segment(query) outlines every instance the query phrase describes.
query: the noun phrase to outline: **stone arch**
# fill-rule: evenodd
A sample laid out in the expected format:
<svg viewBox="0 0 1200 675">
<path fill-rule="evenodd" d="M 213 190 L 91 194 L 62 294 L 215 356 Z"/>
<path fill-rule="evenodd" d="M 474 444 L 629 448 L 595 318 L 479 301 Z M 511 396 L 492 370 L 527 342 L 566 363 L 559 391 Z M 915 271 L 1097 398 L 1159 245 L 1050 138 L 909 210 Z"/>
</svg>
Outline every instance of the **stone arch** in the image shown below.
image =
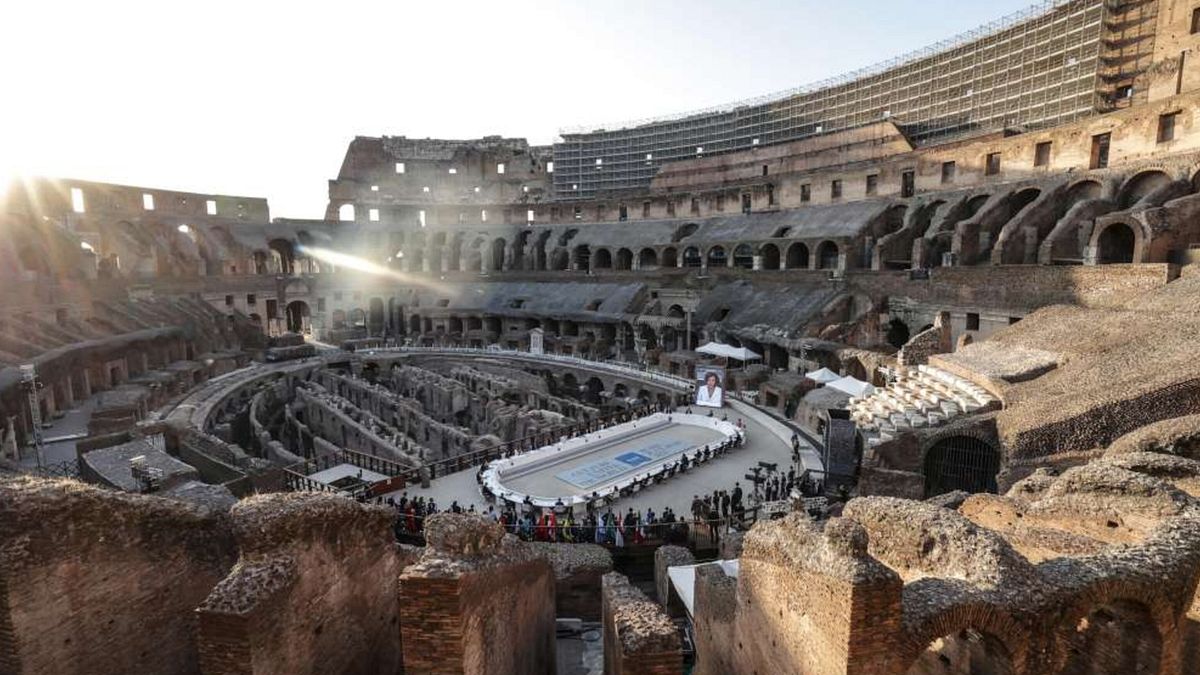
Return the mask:
<svg viewBox="0 0 1200 675">
<path fill-rule="evenodd" d="M 732 266 L 737 268 L 746 269 L 753 269 L 754 265 L 754 253 L 752 247 L 748 244 L 743 243 L 737 246 L 733 251 Z"/>
<path fill-rule="evenodd" d="M 1133 208 L 1140 201 L 1154 192 L 1173 183 L 1171 177 L 1164 171 L 1160 169 L 1149 169 L 1137 173 L 1124 182 L 1118 191 L 1118 205 L 1120 209 L 1126 209 Z"/>
<path fill-rule="evenodd" d="M 728 266 L 728 259 L 726 251 L 724 247 L 720 245 L 714 245 L 708 249 L 706 256 L 707 264 L 708 268 L 719 267 L 724 267 Z"/>
<path fill-rule="evenodd" d="M 698 224 L 694 223 L 686 223 L 677 227 L 671 238 L 672 243 L 678 243 L 695 233 L 698 229 Z"/>
<path fill-rule="evenodd" d="M 285 275 L 289 275 L 293 274 L 295 267 L 295 250 L 291 241 L 281 238 L 277 238 L 268 241 L 268 247 L 279 264 L 280 272 Z"/>
<path fill-rule="evenodd" d="M 1097 264 L 1116 264 L 1131 263 L 1136 260 L 1136 253 L 1139 243 L 1140 228 L 1124 222 L 1114 222 L 1107 225 L 1093 235 Z"/>
<path fill-rule="evenodd" d="M 561 379 L 562 394 L 568 396 L 575 398 L 579 398 L 581 392 L 579 383 L 574 373 L 566 372 Z"/>
<path fill-rule="evenodd" d="M 591 256 L 591 269 L 613 269 L 613 257 L 608 248 L 597 248 Z"/>
<path fill-rule="evenodd" d="M 997 477 L 1001 462 L 1001 453 L 992 440 L 979 433 L 960 431 L 936 435 L 927 441 L 922 456 L 922 463 L 925 480 L 925 497 L 927 498 L 958 490 L 974 493 L 985 492 L 994 493 L 998 492 Z"/>
<path fill-rule="evenodd" d="M 1100 199 L 1103 195 L 1103 185 L 1097 178 L 1087 177 L 1079 180 L 1069 185 L 1066 191 L 1066 203 L 1072 204 L 1091 199 Z"/>
<path fill-rule="evenodd" d="M 572 261 L 576 269 L 585 271 L 591 269 L 591 259 L 592 255 L 590 247 L 586 244 L 580 244 L 574 248 L 572 256 Z"/>
<path fill-rule="evenodd" d="M 781 261 L 780 251 L 778 246 L 772 243 L 766 243 L 760 247 L 759 252 L 762 261 L 761 266 L 763 270 L 779 270 Z"/>
<path fill-rule="evenodd" d="M 695 246 L 689 246 L 684 249 L 682 259 L 682 267 L 693 268 L 698 268 L 702 266 L 703 259 L 700 252 L 699 248 Z"/>
<path fill-rule="evenodd" d="M 302 334 L 308 332 L 310 327 L 310 310 L 309 306 L 306 302 L 299 300 L 295 300 L 288 303 L 285 309 L 286 322 L 288 331 Z"/>
<path fill-rule="evenodd" d="M 906 323 L 897 318 L 892 318 L 888 325 L 886 336 L 886 342 L 897 349 L 902 348 L 909 340 L 912 334 L 910 329 Z"/>
<path fill-rule="evenodd" d="M 1006 611 L 993 605 L 971 603 L 954 606 L 939 613 L 916 628 L 904 642 L 903 663 L 909 664 L 905 671 L 909 675 L 927 675 L 931 673 L 985 673 L 989 675 L 1013 675 L 1026 672 L 1031 637 L 1028 629 Z"/>
<path fill-rule="evenodd" d="M 599 377 L 593 376 L 585 382 L 583 394 L 584 400 L 589 403 L 597 404 L 602 402 L 602 394 L 605 390 L 604 382 Z"/>
<path fill-rule="evenodd" d="M 332 328 L 337 329 L 344 329 L 346 326 L 346 314 L 344 310 L 339 309 L 332 311 L 331 320 Z"/>
<path fill-rule="evenodd" d="M 810 255 L 808 246 L 802 242 L 793 242 L 788 248 L 786 253 L 785 266 L 786 269 L 806 269 L 810 267 Z"/>
<path fill-rule="evenodd" d="M 355 308 L 350 311 L 347 318 L 349 325 L 354 328 L 365 328 L 367 325 L 367 316 L 366 311 L 361 308 Z"/>
<path fill-rule="evenodd" d="M 374 335 L 382 334 L 385 326 L 385 318 L 384 303 L 381 297 L 369 298 L 368 305 L 368 318 L 367 325 L 369 334 Z"/>
<path fill-rule="evenodd" d="M 646 269 L 653 268 L 658 266 L 658 256 L 656 252 L 653 248 L 648 247 L 641 249 L 638 255 L 639 269 Z"/>
<path fill-rule="evenodd" d="M 685 311 L 682 306 L 677 304 L 673 304 L 668 308 L 667 312 L 667 316 L 674 318 L 685 318 Z"/>
<path fill-rule="evenodd" d="M 1130 673 L 1159 673 L 1164 654 L 1164 636 L 1174 625 L 1173 612 L 1154 600 L 1158 590 L 1144 587 L 1129 588 L 1129 583 L 1109 581 L 1084 593 L 1062 613 L 1063 619 L 1054 635 L 1054 659 L 1057 672 L 1063 675 L 1114 675 Z M 1131 597 L 1131 591 L 1136 591 L 1139 597 Z"/>
<path fill-rule="evenodd" d="M 508 242 L 503 238 L 496 238 L 491 243 L 491 252 L 490 269 L 498 271 L 506 269 L 505 262 L 505 250 Z"/>
<path fill-rule="evenodd" d="M 550 257 L 549 266 L 551 271 L 564 271 L 569 268 L 570 256 L 566 249 L 558 248 L 551 253 Z"/>
<path fill-rule="evenodd" d="M 839 262 L 839 250 L 837 244 L 828 240 L 821 243 L 817 248 L 816 255 L 817 269 L 837 269 Z"/>
<path fill-rule="evenodd" d="M 409 317 L 409 332 L 413 334 L 418 334 L 422 332 L 421 330 L 422 324 L 421 317 L 417 314 L 411 314 Z"/>
<path fill-rule="evenodd" d="M 661 261 L 661 266 L 669 268 L 673 268 L 678 266 L 678 250 L 674 247 L 666 247 L 662 250 Z"/>
<path fill-rule="evenodd" d="M 617 270 L 631 270 L 632 266 L 633 256 L 632 251 L 626 248 L 621 248 L 617 251 L 614 263 Z"/>
</svg>

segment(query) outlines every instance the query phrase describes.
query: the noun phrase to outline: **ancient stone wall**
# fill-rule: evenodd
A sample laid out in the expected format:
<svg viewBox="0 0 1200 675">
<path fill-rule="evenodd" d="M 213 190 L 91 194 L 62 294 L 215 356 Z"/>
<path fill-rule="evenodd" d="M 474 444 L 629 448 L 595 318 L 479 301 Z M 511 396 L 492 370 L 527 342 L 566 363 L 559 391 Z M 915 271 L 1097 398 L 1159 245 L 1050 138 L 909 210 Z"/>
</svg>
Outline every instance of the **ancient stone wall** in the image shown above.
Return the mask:
<svg viewBox="0 0 1200 675">
<path fill-rule="evenodd" d="M 660 547 L 655 551 L 654 560 L 654 572 L 657 600 L 668 612 L 669 616 L 683 616 L 686 612 L 676 593 L 672 592 L 671 582 L 668 573 L 668 567 L 675 566 L 690 565 L 695 563 L 695 557 L 689 549 L 679 546 L 669 545 Z"/>
<path fill-rule="evenodd" d="M 391 512 L 384 508 L 364 506 L 343 497 L 318 492 L 256 496 L 238 503 L 231 515 L 242 555 L 232 573 L 216 586 L 198 609 L 199 656 L 204 675 L 281 675 L 299 672 L 366 675 L 398 672 L 401 661 L 397 580 L 406 558 L 393 542 Z"/>
<path fill-rule="evenodd" d="M 604 547 L 593 544 L 557 544 L 530 542 L 530 547 L 535 555 L 545 558 L 551 565 L 555 574 L 556 613 L 558 617 L 582 619 L 586 621 L 599 621 L 601 617 L 601 580 L 604 575 L 612 571 L 613 565 L 612 555 Z"/>
<path fill-rule="evenodd" d="M 0 672 L 26 675 L 92 672 L 97 673 L 199 674 L 193 611 L 234 564 L 236 550 L 228 519 L 180 502 L 98 489 L 74 482 L 16 479 L 0 482 L 0 618 Z"/>
<path fill-rule="evenodd" d="M 554 671 L 555 658 L 554 572 L 549 564 L 497 525 L 472 516 L 453 514 L 438 514 L 426 520 L 427 547 L 416 562 L 404 570 L 400 578 L 401 629 L 405 672 L 435 675 L 489 675 L 496 672 L 517 675 L 539 675 Z"/>
<path fill-rule="evenodd" d="M 683 673 L 681 646 L 678 630 L 662 608 L 650 600 L 622 575 L 614 572 L 605 575 L 603 581 L 603 617 L 604 675 L 674 675 Z"/>
<path fill-rule="evenodd" d="M 737 603 L 737 579 L 726 575 L 720 566 L 714 564 L 697 567 L 694 590 L 694 614 L 696 653 L 704 656 L 697 660 L 694 675 L 722 675 L 735 672 L 735 658 L 738 650 L 734 634 L 734 625 Z"/>
</svg>

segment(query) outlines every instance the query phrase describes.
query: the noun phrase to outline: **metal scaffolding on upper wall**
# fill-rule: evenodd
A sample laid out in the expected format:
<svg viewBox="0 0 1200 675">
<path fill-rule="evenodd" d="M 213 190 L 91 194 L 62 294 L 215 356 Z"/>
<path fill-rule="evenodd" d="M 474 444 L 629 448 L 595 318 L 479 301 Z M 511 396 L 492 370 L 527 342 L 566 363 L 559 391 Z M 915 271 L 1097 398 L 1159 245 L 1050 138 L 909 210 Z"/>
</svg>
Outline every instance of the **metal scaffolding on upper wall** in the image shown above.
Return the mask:
<svg viewBox="0 0 1200 675">
<path fill-rule="evenodd" d="M 562 139 L 554 145 L 554 186 L 557 199 L 587 199 L 606 192 L 646 188 L 662 164 L 792 141 L 887 120 L 895 122 L 916 145 L 927 144 L 988 129 L 1016 126 L 1035 128 L 1058 125 L 1096 113 L 1097 80 L 1107 0 L 1050 0 L 950 39 L 873 66 L 788 91 L 713 108 L 589 131 L 562 131 Z"/>
</svg>

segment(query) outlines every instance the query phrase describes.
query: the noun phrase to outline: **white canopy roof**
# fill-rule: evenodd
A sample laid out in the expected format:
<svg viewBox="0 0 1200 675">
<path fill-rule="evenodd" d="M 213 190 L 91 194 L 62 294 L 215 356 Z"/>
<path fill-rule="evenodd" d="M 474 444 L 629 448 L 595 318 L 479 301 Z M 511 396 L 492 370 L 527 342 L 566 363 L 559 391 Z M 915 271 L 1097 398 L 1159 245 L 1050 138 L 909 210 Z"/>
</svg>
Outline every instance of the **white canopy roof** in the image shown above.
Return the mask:
<svg viewBox="0 0 1200 675">
<path fill-rule="evenodd" d="M 805 374 L 808 379 L 810 379 L 825 384 L 841 379 L 841 376 L 827 368 L 823 367 L 817 370 Z"/>
<path fill-rule="evenodd" d="M 706 354 L 731 358 L 742 361 L 747 361 L 760 359 L 761 355 L 743 347 L 734 347 L 730 345 L 719 343 L 709 342 L 695 351 Z"/>
<path fill-rule="evenodd" d="M 827 384 L 828 387 L 842 391 L 854 397 L 863 397 L 874 393 L 875 387 L 868 383 L 849 376 L 846 376 Z"/>
<path fill-rule="evenodd" d="M 689 615 L 693 615 L 694 600 L 695 570 L 698 566 L 716 564 L 720 566 L 727 576 L 736 578 L 739 573 L 739 559 L 719 560 L 714 562 L 683 566 L 672 566 L 667 568 L 668 576 Z"/>
</svg>

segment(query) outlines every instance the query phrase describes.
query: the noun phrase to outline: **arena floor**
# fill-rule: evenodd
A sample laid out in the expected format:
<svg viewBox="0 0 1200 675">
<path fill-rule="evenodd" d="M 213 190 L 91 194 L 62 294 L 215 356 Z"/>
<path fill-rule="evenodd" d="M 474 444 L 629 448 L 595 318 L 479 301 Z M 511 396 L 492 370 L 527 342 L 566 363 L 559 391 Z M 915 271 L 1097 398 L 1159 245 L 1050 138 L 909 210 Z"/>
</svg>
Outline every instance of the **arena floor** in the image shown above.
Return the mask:
<svg viewBox="0 0 1200 675">
<path fill-rule="evenodd" d="M 601 437 L 596 439 L 594 449 L 556 462 L 552 456 L 522 472 L 506 473 L 501 482 L 506 488 L 528 495 L 550 499 L 595 491 L 604 495 L 612 484 L 667 463 L 674 463 L 682 453 L 707 444 L 715 444 L 723 441 L 724 435 L 713 429 L 686 424 L 668 422 L 645 433 L 628 435 L 610 442 Z"/>
<path fill-rule="evenodd" d="M 710 494 L 715 490 L 730 490 L 739 482 L 748 495 L 752 488 L 744 478 L 748 468 L 762 461 L 776 463 L 784 473 L 791 465 L 790 431 L 765 414 L 755 412 L 751 407 L 734 401 L 727 409 L 731 420 L 744 419 L 747 426 L 745 446 L 690 471 L 616 501 L 612 508 L 623 511 L 630 508 L 643 512 L 649 508 L 660 514 L 664 507 L 670 507 L 679 515 L 689 515 L 692 496 Z M 434 480 L 428 489 L 413 485 L 388 495 L 397 499 L 406 494 L 410 497 L 422 496 L 435 499 L 440 509 L 447 509 L 454 501 L 464 508 L 474 506 L 478 512 L 486 512 L 489 504 L 479 492 L 475 469 L 455 473 Z M 801 449 L 802 464 L 796 467 L 798 471 L 808 468 L 818 470 L 822 467 L 817 452 L 805 442 Z"/>
</svg>

